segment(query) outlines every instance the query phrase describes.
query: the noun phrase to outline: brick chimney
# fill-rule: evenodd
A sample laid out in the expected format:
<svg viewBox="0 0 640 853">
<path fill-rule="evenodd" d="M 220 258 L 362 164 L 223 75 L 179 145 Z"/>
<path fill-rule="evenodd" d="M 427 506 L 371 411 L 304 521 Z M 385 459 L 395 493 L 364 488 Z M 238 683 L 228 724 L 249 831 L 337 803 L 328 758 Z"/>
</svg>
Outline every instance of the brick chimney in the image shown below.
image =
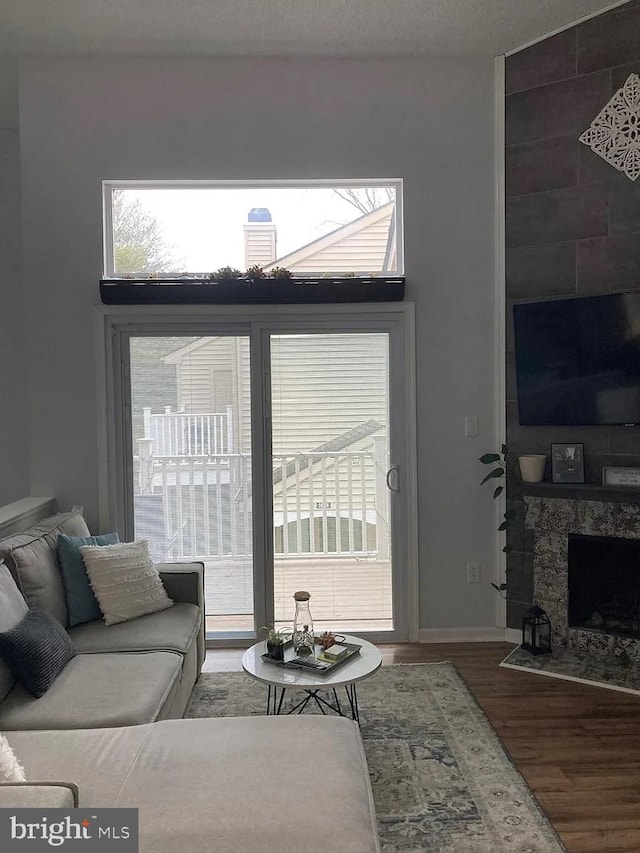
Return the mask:
<svg viewBox="0 0 640 853">
<path fill-rule="evenodd" d="M 270 211 L 266 208 L 253 208 L 249 211 L 247 224 L 243 225 L 245 236 L 245 264 L 246 268 L 256 265 L 263 267 L 272 263 L 276 258 L 276 228 L 271 219 Z"/>
</svg>

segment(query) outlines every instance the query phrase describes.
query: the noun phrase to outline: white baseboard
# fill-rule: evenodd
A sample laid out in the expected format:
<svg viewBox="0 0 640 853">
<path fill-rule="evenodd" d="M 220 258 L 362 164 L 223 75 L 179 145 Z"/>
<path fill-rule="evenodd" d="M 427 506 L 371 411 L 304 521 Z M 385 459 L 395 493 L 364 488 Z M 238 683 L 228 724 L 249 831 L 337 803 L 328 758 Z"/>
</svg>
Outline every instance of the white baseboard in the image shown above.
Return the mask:
<svg viewBox="0 0 640 853">
<path fill-rule="evenodd" d="M 478 627 L 468 628 L 445 628 L 423 629 L 419 630 L 419 643 L 448 643 L 471 642 L 519 642 L 519 634 L 516 640 L 510 634 L 518 634 L 511 629 Z"/>
<path fill-rule="evenodd" d="M 516 644 L 520 644 L 522 641 L 522 631 L 518 629 L 508 628 L 504 629 L 505 637 L 504 636 L 505 641 L 511 643 Z"/>
</svg>

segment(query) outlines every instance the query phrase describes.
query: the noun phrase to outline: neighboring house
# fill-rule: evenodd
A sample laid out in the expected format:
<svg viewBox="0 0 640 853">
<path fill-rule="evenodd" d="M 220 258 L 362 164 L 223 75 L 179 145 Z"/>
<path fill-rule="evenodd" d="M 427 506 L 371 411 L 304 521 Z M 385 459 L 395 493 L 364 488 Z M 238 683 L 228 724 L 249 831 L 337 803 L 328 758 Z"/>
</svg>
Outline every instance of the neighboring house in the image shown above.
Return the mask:
<svg viewBox="0 0 640 853">
<path fill-rule="evenodd" d="M 310 451 L 373 418 L 385 425 L 388 419 L 388 370 L 385 334 L 347 334 L 339 335 L 340 348 L 333 357 L 328 341 L 333 335 L 298 335 L 273 336 L 271 343 L 271 366 L 273 393 L 273 454 Z M 178 407 L 184 413 L 224 413 L 230 405 L 233 410 L 233 441 L 231 449 L 236 452 L 250 453 L 250 386 L 248 337 L 201 337 L 164 357 L 164 363 L 176 366 Z"/>
<path fill-rule="evenodd" d="M 277 231 L 269 211 L 264 208 L 256 208 L 249 212 L 248 222 L 244 225 L 245 241 L 245 263 L 247 267 L 258 265 L 268 271 L 274 267 L 285 267 L 296 275 L 326 273 L 336 275 L 351 273 L 366 275 L 374 273 L 397 273 L 396 231 L 395 224 L 395 202 L 391 201 L 284 256 L 276 257 L 277 245 Z"/>
</svg>

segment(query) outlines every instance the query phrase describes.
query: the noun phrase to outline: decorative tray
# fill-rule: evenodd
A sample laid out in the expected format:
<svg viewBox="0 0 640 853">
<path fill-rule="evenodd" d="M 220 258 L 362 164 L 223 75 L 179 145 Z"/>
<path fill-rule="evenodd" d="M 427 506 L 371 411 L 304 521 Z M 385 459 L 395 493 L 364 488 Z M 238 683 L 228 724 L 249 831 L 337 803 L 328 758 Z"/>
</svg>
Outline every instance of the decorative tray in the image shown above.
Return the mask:
<svg viewBox="0 0 640 853">
<path fill-rule="evenodd" d="M 315 657 L 297 658 L 293 646 L 293 641 L 289 640 L 284 645 L 284 651 L 285 657 L 284 661 L 271 658 L 265 653 L 261 655 L 263 662 L 289 669 L 298 669 L 321 675 L 326 675 L 333 671 L 361 652 L 361 646 L 357 644 L 344 642 L 338 643 L 348 649 L 348 653 L 336 661 L 329 660 L 323 658 L 321 645 L 317 642 L 315 643 Z M 308 661 L 316 661 L 318 666 L 310 665 Z"/>
</svg>

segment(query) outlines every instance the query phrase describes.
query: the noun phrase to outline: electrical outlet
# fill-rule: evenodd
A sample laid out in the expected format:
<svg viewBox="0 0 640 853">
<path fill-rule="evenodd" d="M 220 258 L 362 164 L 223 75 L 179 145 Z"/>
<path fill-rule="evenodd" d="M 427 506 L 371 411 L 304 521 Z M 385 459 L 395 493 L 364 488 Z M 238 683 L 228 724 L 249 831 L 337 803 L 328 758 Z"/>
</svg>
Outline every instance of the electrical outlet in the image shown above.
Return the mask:
<svg viewBox="0 0 640 853">
<path fill-rule="evenodd" d="M 467 583 L 479 583 L 481 578 L 480 575 L 480 563 L 466 563 L 467 577 Z"/>
</svg>

